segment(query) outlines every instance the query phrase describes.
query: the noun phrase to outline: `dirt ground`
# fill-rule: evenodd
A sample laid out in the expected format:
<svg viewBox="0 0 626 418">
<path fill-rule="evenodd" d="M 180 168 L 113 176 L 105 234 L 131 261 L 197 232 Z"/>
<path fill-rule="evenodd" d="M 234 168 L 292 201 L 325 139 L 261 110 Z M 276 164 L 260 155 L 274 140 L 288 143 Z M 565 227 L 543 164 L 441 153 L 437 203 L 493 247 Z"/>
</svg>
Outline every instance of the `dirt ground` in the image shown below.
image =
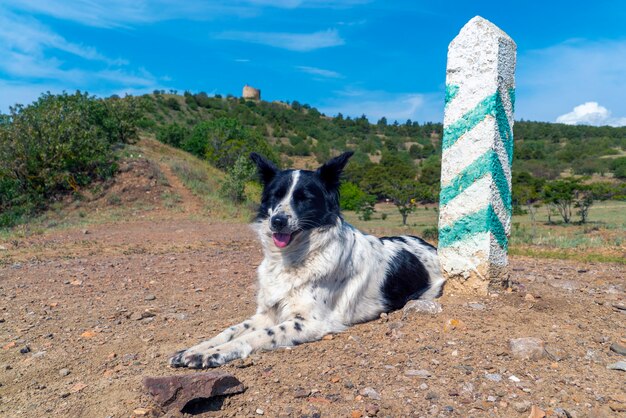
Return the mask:
<svg viewBox="0 0 626 418">
<path fill-rule="evenodd" d="M 605 417 L 626 416 L 626 372 L 606 369 L 608 364 L 626 359 L 608 349 L 614 343 L 626 344 L 626 313 L 620 307 L 625 304 L 626 269 L 625 265 L 511 258 L 514 289 L 485 297 L 446 294 L 440 300 L 444 311 L 438 315 L 414 314 L 403 320 L 399 311 L 318 342 L 257 354 L 221 368 L 239 378 L 247 388 L 244 393 L 213 402 L 201 416 L 382 417 L 528 417 L 533 404 L 552 416 Z M 130 217 L 120 222 L 51 230 L 41 234 L 0 241 L 0 417 L 119 417 L 163 415 L 140 386 L 143 377 L 195 372 L 167 367 L 168 354 L 196 343 L 251 315 L 255 309 L 255 269 L 263 256 L 252 232 L 247 226 L 191 216 L 193 203 L 174 213 L 156 208 L 147 216 Z M 544 340 L 549 355 L 535 360 L 515 359 L 509 348 L 509 339 L 533 336 Z"/>
</svg>

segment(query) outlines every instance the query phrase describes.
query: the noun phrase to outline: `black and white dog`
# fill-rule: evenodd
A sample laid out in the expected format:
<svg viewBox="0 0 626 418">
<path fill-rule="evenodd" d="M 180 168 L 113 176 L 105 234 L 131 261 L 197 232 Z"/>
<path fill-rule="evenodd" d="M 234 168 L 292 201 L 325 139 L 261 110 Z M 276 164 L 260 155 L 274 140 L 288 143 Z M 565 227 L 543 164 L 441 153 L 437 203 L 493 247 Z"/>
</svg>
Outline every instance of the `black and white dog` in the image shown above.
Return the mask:
<svg viewBox="0 0 626 418">
<path fill-rule="evenodd" d="M 346 152 L 323 165 L 315 171 L 297 170 L 278 170 L 272 163 L 255 153 L 250 156 L 257 166 L 263 186 L 262 200 L 254 226 L 262 243 L 265 257 L 258 269 L 257 313 L 250 318 L 225 330 L 213 338 L 174 355 L 170 360 L 170 365 L 176 367 L 205 368 L 216 367 L 235 359 L 244 358 L 257 350 L 267 350 L 319 340 L 326 334 L 341 332 L 350 325 L 374 319 L 382 313 L 402 308 L 410 299 L 433 299 L 440 295 L 444 283 L 435 247 L 416 237 L 404 236 L 379 238 L 361 233 L 341 218 L 339 203 L 339 177 L 352 153 Z"/>
</svg>

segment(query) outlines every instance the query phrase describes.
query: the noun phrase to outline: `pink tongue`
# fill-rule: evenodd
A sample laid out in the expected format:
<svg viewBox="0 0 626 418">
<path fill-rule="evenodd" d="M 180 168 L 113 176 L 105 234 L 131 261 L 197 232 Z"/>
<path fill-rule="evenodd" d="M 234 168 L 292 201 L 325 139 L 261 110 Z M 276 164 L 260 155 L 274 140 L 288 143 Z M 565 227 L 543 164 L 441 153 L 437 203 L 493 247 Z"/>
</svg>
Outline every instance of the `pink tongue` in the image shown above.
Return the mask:
<svg viewBox="0 0 626 418">
<path fill-rule="evenodd" d="M 277 247 L 282 248 L 286 247 L 289 243 L 291 239 L 291 234 L 281 233 L 275 233 L 272 235 L 274 243 Z"/>
</svg>

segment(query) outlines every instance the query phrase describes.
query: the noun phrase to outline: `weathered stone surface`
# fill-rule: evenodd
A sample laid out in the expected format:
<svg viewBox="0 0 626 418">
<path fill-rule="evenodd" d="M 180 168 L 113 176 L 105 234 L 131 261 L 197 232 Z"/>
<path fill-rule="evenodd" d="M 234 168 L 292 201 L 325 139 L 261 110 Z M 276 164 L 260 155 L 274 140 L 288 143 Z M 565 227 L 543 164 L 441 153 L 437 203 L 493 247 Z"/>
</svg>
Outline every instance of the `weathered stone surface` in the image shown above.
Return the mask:
<svg viewBox="0 0 626 418">
<path fill-rule="evenodd" d="M 144 377 L 143 384 L 146 390 L 155 400 L 162 407 L 174 408 L 181 411 L 190 401 L 201 398 L 209 398 L 224 395 L 231 395 L 243 392 L 245 389 L 244 385 L 235 377 L 229 374 L 221 372 L 206 372 L 198 373 L 159 377 Z"/>
<path fill-rule="evenodd" d="M 509 342 L 510 347 L 513 357 L 523 359 L 539 359 L 545 356 L 545 342 L 539 338 L 527 337 L 525 338 L 511 339 Z"/>
<path fill-rule="evenodd" d="M 410 300 L 403 308 L 403 312 L 402 319 L 405 320 L 410 316 L 414 314 L 428 314 L 435 315 L 442 312 L 442 307 L 440 303 L 435 301 L 423 300 Z"/>
<path fill-rule="evenodd" d="M 510 37 L 491 22 L 477 15 L 465 25 L 449 46 L 446 82 L 446 100 L 442 146 L 442 157 L 438 252 L 444 273 L 450 280 L 447 285 L 448 290 L 475 291 L 486 295 L 489 284 L 504 284 L 506 277 L 507 256 L 511 214 L 511 169 L 513 145 L 513 113 L 515 97 L 515 85 L 516 45 Z"/>
</svg>

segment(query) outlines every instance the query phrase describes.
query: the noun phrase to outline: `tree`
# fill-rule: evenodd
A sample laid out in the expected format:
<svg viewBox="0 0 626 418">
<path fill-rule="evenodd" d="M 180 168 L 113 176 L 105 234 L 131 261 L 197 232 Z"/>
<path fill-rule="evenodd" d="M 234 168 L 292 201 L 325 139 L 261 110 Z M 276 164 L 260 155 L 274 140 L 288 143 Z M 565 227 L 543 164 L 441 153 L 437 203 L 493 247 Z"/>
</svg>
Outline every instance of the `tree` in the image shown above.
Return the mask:
<svg viewBox="0 0 626 418">
<path fill-rule="evenodd" d="M 138 123 L 143 114 L 142 106 L 140 100 L 127 94 L 123 99 L 116 96 L 112 96 L 102 102 L 106 109 L 106 116 L 102 124 L 109 138 L 110 143 L 118 142 L 119 143 L 134 143 L 138 138 Z"/>
<path fill-rule="evenodd" d="M 48 199 L 65 192 L 75 191 L 94 180 L 110 177 L 117 170 L 112 149 L 113 143 L 129 141 L 134 130 L 132 124 L 132 112 L 121 111 L 113 116 L 109 113 L 110 109 L 101 101 L 85 93 L 77 92 L 71 95 L 64 93 L 60 95 L 44 94 L 32 105 L 11 107 L 9 118 L 3 117 L 0 126 L 0 224 L 7 225 L 14 223 L 18 218 L 44 208 Z M 117 101 L 122 101 L 127 99 L 111 99 Z"/>
<path fill-rule="evenodd" d="M 254 178 L 256 172 L 256 168 L 248 156 L 249 155 L 240 155 L 235 162 L 235 163 L 229 170 L 226 178 L 221 188 L 221 194 L 225 197 L 237 203 L 241 203 L 246 200 L 245 191 L 245 185 Z"/>
<path fill-rule="evenodd" d="M 580 190 L 575 190 L 575 206 L 578 210 L 577 209 L 577 213 L 580 217 L 580 222 L 583 224 L 587 222 L 588 215 L 589 209 L 593 203 L 593 194 L 591 190 L 587 187 Z"/>
<path fill-rule="evenodd" d="M 202 122 L 196 125 L 192 133 L 181 145 L 183 149 L 207 160 L 220 169 L 227 170 L 233 167 L 239 156 L 248 154 L 253 151 L 261 154 L 274 161 L 277 159 L 273 150 L 267 142 L 265 138 L 256 131 L 245 127 L 233 118 L 220 118 Z"/>
<path fill-rule="evenodd" d="M 402 224 L 405 225 L 409 214 L 415 211 L 418 203 L 423 200 L 428 193 L 427 187 L 412 180 L 406 179 L 390 187 L 387 192 L 394 204 L 397 208 L 402 217 Z"/>
<path fill-rule="evenodd" d="M 564 179 L 547 182 L 543 190 L 543 199 L 546 203 L 554 205 L 566 224 L 571 222 L 572 216 L 572 207 L 577 207 L 583 223 L 587 220 L 588 211 L 593 202 L 592 194 L 587 186 L 583 185 L 580 180 L 571 177 Z"/>
</svg>

